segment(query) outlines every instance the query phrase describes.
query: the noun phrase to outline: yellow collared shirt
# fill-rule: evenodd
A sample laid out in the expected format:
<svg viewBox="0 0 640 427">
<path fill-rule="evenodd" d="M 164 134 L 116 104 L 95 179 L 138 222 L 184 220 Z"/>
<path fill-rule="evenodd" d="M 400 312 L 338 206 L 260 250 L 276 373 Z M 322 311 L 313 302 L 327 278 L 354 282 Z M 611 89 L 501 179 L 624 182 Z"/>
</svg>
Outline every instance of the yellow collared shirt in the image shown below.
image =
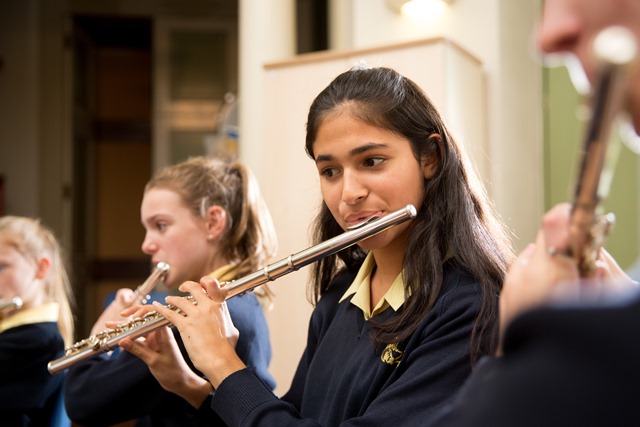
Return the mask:
<svg viewBox="0 0 640 427">
<path fill-rule="evenodd" d="M 59 305 L 54 302 L 50 302 L 37 307 L 21 310 L 9 317 L 0 321 L 0 333 L 12 328 L 19 326 L 30 324 L 46 322 L 58 322 Z"/>
<path fill-rule="evenodd" d="M 402 271 L 395 279 L 391 286 L 373 309 L 370 306 L 370 294 L 371 274 L 376 264 L 371 252 L 366 257 L 357 275 L 352 283 L 340 300 L 341 302 L 352 295 L 351 303 L 360 308 L 363 313 L 365 320 L 368 320 L 382 312 L 390 306 L 395 312 L 400 308 L 405 301 L 404 284 L 402 277 Z"/>
<path fill-rule="evenodd" d="M 234 279 L 236 275 L 236 264 L 227 264 L 217 269 L 208 275 L 217 279 L 220 283 Z"/>
</svg>

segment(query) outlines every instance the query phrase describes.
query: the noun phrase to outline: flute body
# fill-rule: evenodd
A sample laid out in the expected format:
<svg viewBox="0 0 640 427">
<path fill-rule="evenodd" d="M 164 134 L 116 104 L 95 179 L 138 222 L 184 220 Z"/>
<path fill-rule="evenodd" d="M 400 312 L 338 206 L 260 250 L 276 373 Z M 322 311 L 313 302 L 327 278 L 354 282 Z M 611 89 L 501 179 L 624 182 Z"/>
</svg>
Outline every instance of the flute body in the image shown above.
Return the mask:
<svg viewBox="0 0 640 427">
<path fill-rule="evenodd" d="M 19 297 L 15 297 L 10 300 L 0 300 L 0 312 L 7 310 L 16 310 L 21 308 L 23 303 L 22 299 Z"/>
<path fill-rule="evenodd" d="M 593 49 L 600 66 L 598 78 L 592 100 L 591 115 L 583 143 L 580 166 L 570 218 L 569 235 L 569 255 L 575 259 L 581 277 L 590 277 L 594 272 L 599 252 L 616 220 L 614 214 L 600 215 L 598 211 L 609 189 L 610 173 L 604 173 L 611 127 L 624 102 L 624 93 L 628 86 L 627 78 L 630 65 L 637 59 L 637 48 L 634 36 L 626 29 L 619 27 L 611 27 L 602 31 L 595 39 Z"/>
<path fill-rule="evenodd" d="M 72 346 L 65 349 L 65 355 L 61 358 L 48 364 L 49 372 L 55 373 L 93 354 L 97 354 L 102 351 L 107 352 L 113 349 L 117 343 L 113 345 L 112 340 L 117 334 L 125 332 L 125 328 L 129 328 L 130 322 L 119 326 L 113 329 L 108 329 L 78 342 Z M 167 276 L 170 266 L 164 262 L 158 262 L 154 267 L 146 280 L 134 290 L 135 298 L 131 305 L 138 304 L 143 304 L 148 301 L 150 292 Z M 58 363 L 53 363 L 58 361 L 62 366 L 57 370 Z M 52 363 L 56 370 L 52 371 L 50 367 Z M 141 318 L 136 320 L 142 321 Z"/>
<path fill-rule="evenodd" d="M 262 269 L 234 281 L 223 284 L 226 294 L 225 299 L 250 291 L 257 287 L 316 261 L 336 253 L 372 236 L 416 217 L 417 213 L 416 209 L 412 204 L 380 218 L 367 223 L 356 229 L 347 231 L 333 238 L 266 266 Z M 93 341 L 88 345 L 76 350 L 74 345 L 63 357 L 49 362 L 48 369 L 50 373 L 55 374 L 67 368 L 80 361 L 111 350 L 123 339 L 129 337 L 134 339 L 171 323 L 155 311 L 151 311 L 144 316 L 105 332 L 101 337 L 91 337 L 87 339 Z M 176 307 L 170 305 L 166 306 L 175 311 L 179 311 Z M 193 297 L 185 297 L 193 302 Z"/>
</svg>

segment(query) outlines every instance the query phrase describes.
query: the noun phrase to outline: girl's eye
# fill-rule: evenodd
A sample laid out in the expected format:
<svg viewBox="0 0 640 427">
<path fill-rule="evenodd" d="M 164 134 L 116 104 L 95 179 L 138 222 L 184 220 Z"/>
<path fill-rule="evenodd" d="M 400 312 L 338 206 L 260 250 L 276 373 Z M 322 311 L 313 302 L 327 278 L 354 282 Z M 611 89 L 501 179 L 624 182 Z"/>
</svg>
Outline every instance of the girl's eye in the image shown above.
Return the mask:
<svg viewBox="0 0 640 427">
<path fill-rule="evenodd" d="M 337 170 L 334 168 L 325 168 L 320 171 L 320 175 L 327 178 L 330 178 L 336 175 L 337 174 Z"/>
<path fill-rule="evenodd" d="M 369 157 L 364 160 L 364 165 L 368 167 L 374 167 L 381 164 L 386 159 L 379 157 Z"/>
<path fill-rule="evenodd" d="M 1 271 L 8 267 L 8 264 L 4 263 L 0 263 L 0 271 Z"/>
<path fill-rule="evenodd" d="M 164 223 L 159 222 L 155 224 L 157 225 L 156 226 L 157 230 L 162 231 L 166 230 L 167 225 Z"/>
</svg>

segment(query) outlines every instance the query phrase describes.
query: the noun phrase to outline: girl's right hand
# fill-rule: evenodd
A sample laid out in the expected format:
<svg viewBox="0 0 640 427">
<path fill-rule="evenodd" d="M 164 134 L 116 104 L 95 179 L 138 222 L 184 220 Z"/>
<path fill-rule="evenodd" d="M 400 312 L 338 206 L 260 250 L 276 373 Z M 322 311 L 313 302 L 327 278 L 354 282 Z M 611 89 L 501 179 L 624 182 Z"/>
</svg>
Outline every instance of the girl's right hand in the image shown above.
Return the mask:
<svg viewBox="0 0 640 427">
<path fill-rule="evenodd" d="M 233 324 L 225 300 L 225 295 L 216 279 L 206 276 L 201 279 L 200 283 L 192 282 L 185 282 L 179 287 L 180 291 L 190 293 L 195 300 L 195 304 L 182 297 L 167 297 L 166 301 L 179 309 L 181 314 L 157 303 L 153 304 L 154 308 L 177 328 L 179 332 L 191 359 L 197 369 L 204 373 L 215 389 L 229 375 L 246 367 L 237 355 L 235 351 L 239 333 Z"/>
</svg>

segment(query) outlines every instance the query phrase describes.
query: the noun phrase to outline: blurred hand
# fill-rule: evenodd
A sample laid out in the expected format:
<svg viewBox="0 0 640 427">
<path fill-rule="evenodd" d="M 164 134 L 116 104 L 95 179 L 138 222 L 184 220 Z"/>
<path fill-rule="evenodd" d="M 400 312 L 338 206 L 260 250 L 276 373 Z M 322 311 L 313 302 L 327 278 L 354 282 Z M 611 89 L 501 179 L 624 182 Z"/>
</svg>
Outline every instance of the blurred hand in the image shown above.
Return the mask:
<svg viewBox="0 0 640 427">
<path fill-rule="evenodd" d="M 617 292 L 623 292 L 635 287 L 635 283 L 628 277 L 609 253 L 605 249 L 600 250 L 594 277 L 587 279 L 580 279 L 576 262 L 565 254 L 569 245 L 569 223 L 571 206 L 565 203 L 557 205 L 544 215 L 541 228 L 537 235 L 535 244 L 531 244 L 520 254 L 507 273 L 500 298 L 500 330 L 502 335 L 510 322 L 518 315 L 525 311 L 553 300 L 564 298 L 573 300 L 598 298 Z M 502 353 L 500 344 L 498 353 Z"/>
<path fill-rule="evenodd" d="M 122 311 L 133 303 L 135 296 L 134 291 L 128 288 L 122 288 L 117 291 L 114 300 L 107 306 L 93 326 L 91 330 L 91 335 L 97 334 L 105 330 L 105 329 L 113 327 L 109 325 L 115 325 L 128 321 L 127 317 L 122 316 Z"/>
</svg>

